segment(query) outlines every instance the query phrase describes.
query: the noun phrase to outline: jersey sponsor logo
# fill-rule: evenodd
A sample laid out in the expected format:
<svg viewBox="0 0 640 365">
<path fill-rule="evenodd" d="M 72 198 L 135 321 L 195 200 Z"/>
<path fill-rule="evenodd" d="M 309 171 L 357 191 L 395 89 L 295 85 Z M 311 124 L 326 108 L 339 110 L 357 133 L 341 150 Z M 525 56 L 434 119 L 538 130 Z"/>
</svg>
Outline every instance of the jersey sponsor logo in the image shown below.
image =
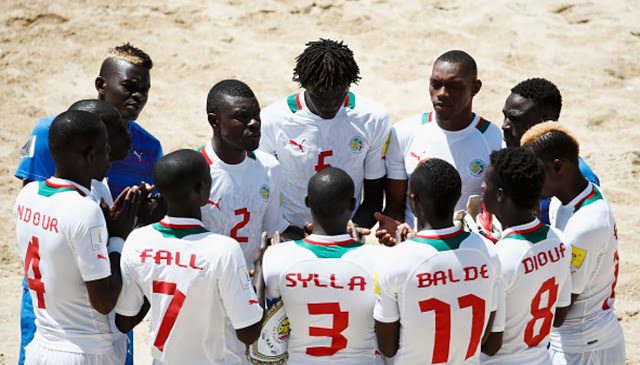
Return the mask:
<svg viewBox="0 0 640 365">
<path fill-rule="evenodd" d="M 261 197 L 264 201 L 268 201 L 270 197 L 270 189 L 269 185 L 265 184 L 263 184 L 260 188 L 259 192 Z"/>
<path fill-rule="evenodd" d="M 208 204 L 212 205 L 220 211 L 221 210 L 220 203 L 222 199 L 222 197 L 221 197 L 216 201 L 208 200 Z"/>
<path fill-rule="evenodd" d="M 379 280 L 379 274 L 376 272 L 373 273 L 374 285 L 374 294 L 379 295 L 381 294 Z"/>
<path fill-rule="evenodd" d="M 483 173 L 486 167 L 486 166 L 485 162 L 479 159 L 475 159 L 470 162 L 468 167 L 469 171 L 472 176 L 478 177 L 482 176 Z"/>
<path fill-rule="evenodd" d="M 421 154 L 417 154 L 413 152 L 410 152 L 409 156 L 416 159 L 418 163 L 421 161 Z"/>
<path fill-rule="evenodd" d="M 140 153 L 134 150 L 131 152 L 137 157 L 140 162 L 142 161 L 142 158 L 143 152 L 140 152 Z"/>
<path fill-rule="evenodd" d="M 304 149 L 303 145 L 306 140 L 304 139 L 300 142 L 299 143 L 292 139 L 290 139 L 289 142 L 289 144 L 294 146 L 300 150 L 300 151 L 304 153 Z"/>
<path fill-rule="evenodd" d="M 438 270 L 432 273 L 426 272 L 416 274 L 418 288 L 427 288 L 431 286 L 445 285 L 449 283 L 454 283 L 462 281 L 474 281 L 480 278 L 485 279 L 489 279 L 489 272 L 486 264 L 479 266 L 467 266 L 462 268 L 463 273 L 455 273 L 454 269 L 442 270 Z"/>
<path fill-rule="evenodd" d="M 362 152 L 364 145 L 362 138 L 358 136 L 355 136 L 350 139 L 349 146 L 351 150 L 354 154 L 359 154 Z"/>
<path fill-rule="evenodd" d="M 571 246 L 572 256 L 571 262 L 571 266 L 575 266 L 574 267 L 579 269 L 582 265 L 587 253 L 587 250 L 583 249 L 573 246 Z"/>
<path fill-rule="evenodd" d="M 258 301 L 254 299 L 250 299 L 248 302 L 249 305 L 258 305 L 259 303 Z"/>
<path fill-rule="evenodd" d="M 33 158 L 35 150 L 36 136 L 34 135 L 29 138 L 29 139 L 23 146 L 20 150 L 20 156 L 23 158 Z"/>
<path fill-rule="evenodd" d="M 525 270 L 525 274 L 528 274 L 532 272 L 540 269 L 545 266 L 549 263 L 554 263 L 558 261 L 565 256 L 566 249 L 564 244 L 560 242 L 560 244 L 552 249 L 545 251 L 540 252 L 532 256 L 526 257 L 521 261 L 523 266 Z"/>
<path fill-rule="evenodd" d="M 108 261 L 107 257 L 101 254 L 97 254 L 97 259 L 102 259 L 106 261 Z"/>
<path fill-rule="evenodd" d="M 105 227 L 101 226 L 96 226 L 98 227 L 94 227 L 90 228 L 90 234 L 91 238 L 92 248 L 94 251 L 103 249 L 106 247 L 106 243 L 103 238 L 103 234 Z"/>
</svg>

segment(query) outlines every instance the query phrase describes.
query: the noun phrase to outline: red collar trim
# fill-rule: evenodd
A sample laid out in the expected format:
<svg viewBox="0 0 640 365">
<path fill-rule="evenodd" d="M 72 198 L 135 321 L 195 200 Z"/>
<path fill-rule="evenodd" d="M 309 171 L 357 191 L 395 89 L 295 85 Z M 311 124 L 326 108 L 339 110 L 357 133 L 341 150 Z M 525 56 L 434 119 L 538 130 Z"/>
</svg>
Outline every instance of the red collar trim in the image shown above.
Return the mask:
<svg viewBox="0 0 640 365">
<path fill-rule="evenodd" d="M 324 246 L 341 246 L 348 245 L 356 243 L 356 241 L 352 239 L 341 241 L 334 242 L 328 241 L 319 241 L 313 240 L 306 238 L 302 239 L 309 244 Z"/>
<path fill-rule="evenodd" d="M 172 224 L 161 220 L 159 223 L 162 226 L 166 228 L 175 229 L 180 229 L 184 230 L 189 229 L 196 229 L 200 228 L 204 229 L 205 228 L 201 225 L 195 224 Z"/>
<path fill-rule="evenodd" d="M 296 105 L 299 110 L 302 110 L 303 108 L 302 104 L 300 100 L 300 95 L 303 93 L 299 93 L 296 95 L 295 102 L 296 100 Z"/>
<path fill-rule="evenodd" d="M 416 237 L 426 239 L 445 239 L 457 236 L 465 232 L 461 229 L 451 233 L 440 235 L 434 234 L 436 235 L 424 235 L 426 234 L 419 235 L 421 234 L 416 235 Z"/>
<path fill-rule="evenodd" d="M 79 193 L 83 197 L 87 195 L 81 190 L 77 187 L 71 184 L 60 184 L 53 182 L 49 180 L 45 180 L 45 184 L 50 187 L 52 188 L 56 188 L 60 189 L 61 188 L 67 188 L 72 189 Z"/>
<path fill-rule="evenodd" d="M 211 165 L 213 162 L 213 160 L 211 159 L 206 151 L 206 149 L 207 145 L 206 145 L 202 147 L 201 152 L 201 153 L 205 159 L 208 164 Z"/>
<path fill-rule="evenodd" d="M 543 223 L 539 221 L 536 225 L 530 228 L 522 230 L 514 230 L 509 232 L 502 237 L 503 239 L 511 235 L 517 234 L 521 235 L 530 233 L 535 231 L 539 229 L 543 226 Z"/>
<path fill-rule="evenodd" d="M 592 191 L 574 205 L 574 209 L 576 210 L 580 208 L 585 201 L 595 196 L 595 189 L 592 185 L 591 190 Z"/>
</svg>

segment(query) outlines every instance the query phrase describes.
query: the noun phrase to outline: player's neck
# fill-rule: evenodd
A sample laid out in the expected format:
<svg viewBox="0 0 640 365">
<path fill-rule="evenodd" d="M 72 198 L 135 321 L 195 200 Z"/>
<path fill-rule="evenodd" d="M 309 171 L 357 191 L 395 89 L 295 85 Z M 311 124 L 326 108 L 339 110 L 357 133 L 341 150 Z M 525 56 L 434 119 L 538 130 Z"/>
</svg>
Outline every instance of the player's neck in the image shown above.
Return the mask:
<svg viewBox="0 0 640 365">
<path fill-rule="evenodd" d="M 534 220 L 535 214 L 533 210 L 523 209 L 515 207 L 510 207 L 505 210 L 504 214 L 496 215 L 502 226 L 503 230 L 511 227 L 518 226 L 529 223 Z"/>
<path fill-rule="evenodd" d="M 71 181 L 76 183 L 84 187 L 89 190 L 91 190 L 91 182 L 92 178 L 80 173 L 73 171 L 65 171 L 57 168 L 54 173 L 54 177 Z"/>
<path fill-rule="evenodd" d="M 230 165 L 234 165 L 243 162 L 247 155 L 247 151 L 245 150 L 234 148 L 227 145 L 223 142 L 212 137 L 211 142 L 212 148 L 219 159 L 223 162 Z"/>
<path fill-rule="evenodd" d="M 436 219 L 434 218 L 421 220 L 419 217 L 417 226 L 419 231 L 424 230 L 436 230 L 449 228 L 453 226 L 454 224 L 452 219 Z"/>
<path fill-rule="evenodd" d="M 313 234 L 329 236 L 335 236 L 340 235 L 347 234 L 347 222 L 342 220 L 339 222 L 334 221 L 330 222 L 320 222 L 314 218 L 313 221 L 313 228 L 312 232 Z"/>
<path fill-rule="evenodd" d="M 588 186 L 588 182 L 578 169 L 576 174 L 574 171 L 574 176 L 571 181 L 566 184 L 562 184 L 562 191 L 559 191 L 556 197 L 561 201 L 563 205 L 567 205 L 569 203 L 579 195 Z"/>
<path fill-rule="evenodd" d="M 442 118 L 436 111 L 436 121 L 439 127 L 447 131 L 459 131 L 467 128 L 472 121 L 474 116 L 470 105 L 469 107 L 457 115 L 450 116 L 448 119 Z"/>
<path fill-rule="evenodd" d="M 189 204 L 174 204 L 168 203 L 167 215 L 176 218 L 189 218 L 201 220 L 201 212 L 200 207 L 196 206 L 186 206 Z"/>
</svg>

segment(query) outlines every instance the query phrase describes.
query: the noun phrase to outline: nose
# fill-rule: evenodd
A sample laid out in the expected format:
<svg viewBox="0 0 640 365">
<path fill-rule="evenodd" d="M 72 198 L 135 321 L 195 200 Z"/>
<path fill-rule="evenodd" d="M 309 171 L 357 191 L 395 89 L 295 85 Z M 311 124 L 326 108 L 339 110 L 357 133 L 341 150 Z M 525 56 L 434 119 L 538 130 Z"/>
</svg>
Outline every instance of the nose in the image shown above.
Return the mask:
<svg viewBox="0 0 640 365">
<path fill-rule="evenodd" d="M 260 129 L 261 125 L 261 120 L 258 118 L 252 118 L 248 124 L 247 125 L 248 128 L 256 129 Z"/>
</svg>

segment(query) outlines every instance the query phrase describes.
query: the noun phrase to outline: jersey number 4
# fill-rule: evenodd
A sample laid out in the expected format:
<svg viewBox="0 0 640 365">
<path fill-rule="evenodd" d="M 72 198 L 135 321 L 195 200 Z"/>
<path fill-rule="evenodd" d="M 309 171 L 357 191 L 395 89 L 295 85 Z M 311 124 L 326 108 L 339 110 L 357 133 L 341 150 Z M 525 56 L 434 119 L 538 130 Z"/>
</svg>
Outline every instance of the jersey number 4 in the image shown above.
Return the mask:
<svg viewBox="0 0 640 365">
<path fill-rule="evenodd" d="M 247 225 L 251 217 L 251 213 L 245 208 L 235 209 L 234 214 L 237 216 L 242 216 L 242 220 L 233 227 L 230 232 L 230 236 L 240 243 L 247 243 L 250 239 L 246 236 L 242 236 L 238 235 L 238 231 Z"/>
<path fill-rule="evenodd" d="M 449 362 L 449 355 L 451 336 L 451 305 L 435 298 L 418 302 L 419 307 L 421 312 L 435 311 L 435 331 L 434 348 L 431 362 L 436 364 Z M 472 357 L 477 351 L 483 333 L 485 318 L 485 301 L 481 298 L 472 294 L 468 294 L 460 297 L 457 299 L 460 309 L 471 307 L 472 314 L 471 333 L 470 341 L 467 350 L 465 359 Z"/>
<path fill-rule="evenodd" d="M 30 289 L 36 292 L 37 296 L 37 307 L 41 309 L 46 309 L 45 298 L 44 300 L 45 286 L 41 279 L 42 277 L 39 266 L 40 261 L 39 250 L 39 238 L 33 235 L 32 238 L 28 245 L 25 260 L 24 272 L 27 279 L 27 284 Z M 29 268 L 32 268 L 34 276 L 33 278 L 29 277 Z"/>
<path fill-rule="evenodd" d="M 309 327 L 309 336 L 316 337 L 327 337 L 331 338 L 331 342 L 330 346 L 325 346 L 307 347 L 305 353 L 311 356 L 331 356 L 335 354 L 339 351 L 347 347 L 347 338 L 341 333 L 348 328 L 349 317 L 349 313 L 341 310 L 339 302 L 327 302 L 325 303 L 307 303 L 308 313 L 311 315 L 332 315 L 333 321 L 331 328 L 313 327 Z"/>
<path fill-rule="evenodd" d="M 163 281 L 153 281 L 153 293 L 164 294 L 173 296 L 166 310 L 158 329 L 156 338 L 153 345 L 160 351 L 163 352 L 165 344 L 169 336 L 184 302 L 186 295 L 177 289 L 177 285 L 174 283 Z"/>
<path fill-rule="evenodd" d="M 558 285 L 555 281 L 555 277 L 551 277 L 542 284 L 538 290 L 531 303 L 530 312 L 533 317 L 525 326 L 524 341 L 529 347 L 537 346 L 550 332 L 554 314 L 552 310 L 557 300 L 558 290 Z M 547 293 L 547 305 L 543 307 L 540 307 L 541 298 L 544 293 Z M 543 320 L 540 326 L 537 334 L 535 334 L 535 324 L 541 319 Z"/>
</svg>

